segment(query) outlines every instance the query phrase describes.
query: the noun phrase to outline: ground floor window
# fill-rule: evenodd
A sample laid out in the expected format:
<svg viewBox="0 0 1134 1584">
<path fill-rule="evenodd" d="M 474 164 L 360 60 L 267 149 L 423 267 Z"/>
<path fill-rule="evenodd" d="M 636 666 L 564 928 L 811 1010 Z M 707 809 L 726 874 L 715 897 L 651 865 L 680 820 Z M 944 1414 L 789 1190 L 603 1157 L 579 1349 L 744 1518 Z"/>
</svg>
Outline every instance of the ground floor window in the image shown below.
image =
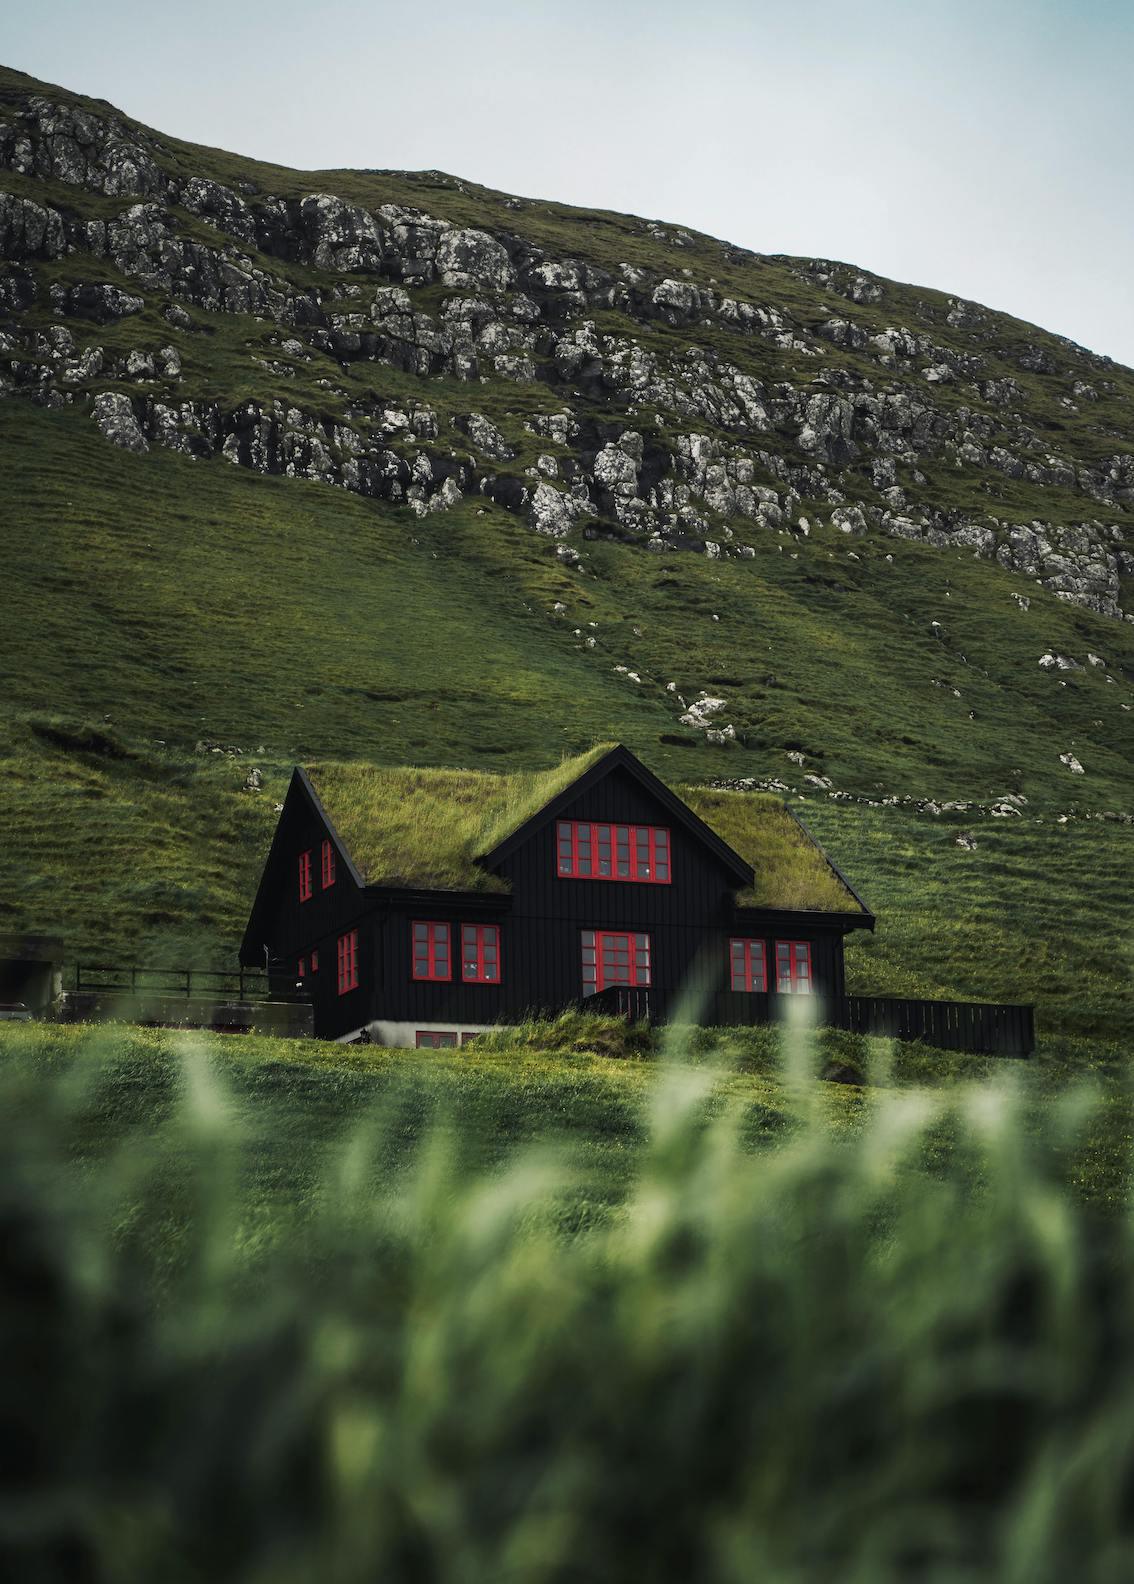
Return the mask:
<svg viewBox="0 0 1134 1584">
<path fill-rule="evenodd" d="M 766 992 L 767 986 L 766 943 L 762 940 L 743 938 L 731 938 L 730 943 L 730 982 L 732 991 L 749 992 Z"/>
<path fill-rule="evenodd" d="M 338 993 L 342 995 L 358 987 L 359 982 L 358 971 L 358 930 L 352 930 L 337 940 Z"/>
<path fill-rule="evenodd" d="M 495 925 L 462 924 L 461 928 L 462 948 L 462 978 L 464 982 L 479 983 L 499 983 L 501 978 L 500 929 Z"/>
<path fill-rule="evenodd" d="M 430 1048 L 434 1049 L 449 1048 L 456 1048 L 458 1044 L 458 1036 L 456 1031 L 422 1031 L 418 1030 L 415 1038 L 416 1048 Z"/>
<path fill-rule="evenodd" d="M 781 993 L 810 993 L 812 989 L 812 971 L 810 942 L 776 941 L 776 989 Z"/>
<path fill-rule="evenodd" d="M 583 931 L 581 937 L 583 994 L 590 995 L 612 985 L 647 986 L 651 985 L 651 958 L 650 937 L 647 933 L 602 931 Z"/>
<path fill-rule="evenodd" d="M 447 922 L 415 921 L 412 925 L 412 976 L 414 980 L 448 981 L 452 978 L 450 939 L 450 926 Z"/>
<path fill-rule="evenodd" d="M 298 961 L 297 970 L 297 976 L 300 980 L 306 977 L 307 969 L 306 959 L 301 957 Z"/>
</svg>

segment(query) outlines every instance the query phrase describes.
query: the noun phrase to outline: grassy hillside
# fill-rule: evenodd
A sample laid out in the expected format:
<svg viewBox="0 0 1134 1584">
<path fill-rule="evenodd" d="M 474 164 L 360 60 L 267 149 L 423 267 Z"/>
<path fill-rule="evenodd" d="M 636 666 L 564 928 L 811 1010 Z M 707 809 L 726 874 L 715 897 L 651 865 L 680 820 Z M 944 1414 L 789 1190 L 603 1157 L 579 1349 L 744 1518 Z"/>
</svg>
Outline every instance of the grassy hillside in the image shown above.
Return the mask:
<svg viewBox="0 0 1134 1584">
<path fill-rule="evenodd" d="M 1134 738 L 1134 628 L 1064 593 L 1061 566 L 1117 599 L 1134 375 L 1040 330 L 938 294 L 816 261 L 757 256 L 657 223 L 517 200 L 436 173 L 290 172 L 167 139 L 76 95 L 0 71 L 0 96 L 34 154 L 0 146 L 8 219 L 0 414 L 5 499 L 0 520 L 0 928 L 60 931 L 75 957 L 230 962 L 288 773 L 295 761 L 540 772 L 603 741 L 622 740 L 671 783 L 780 783 L 881 918 L 879 934 L 851 948 L 854 989 L 1038 1000 L 1042 1019 L 1087 1035 L 1128 1027 L 1130 827 L 1099 815 L 1129 815 Z M 421 209 L 417 227 L 482 227 L 463 242 L 470 280 L 423 264 L 388 214 L 378 254 L 353 247 L 384 203 Z M 414 502 L 359 493 L 353 456 L 433 480 Z M 137 310 L 93 324 L 69 294 L 82 283 L 131 293 Z M 413 312 L 409 342 L 366 340 L 395 281 Z M 111 445 L 91 419 L 99 399 L 121 400 L 144 453 Z M 588 504 L 556 538 L 533 530 L 532 493 Z M 258 311 L 209 292 L 221 268 L 269 294 Z M 32 93 L 97 120 L 48 137 Z M 1055 548 L 1027 574 L 1011 540 L 1039 523 Z M 316 191 L 360 207 L 313 216 L 300 204 Z M 428 372 L 406 372 L 417 344 L 448 347 Z M 27 214 L 56 214 L 55 243 L 35 242 Z M 841 532 L 835 502 L 862 505 L 860 527 Z M 248 451 L 249 424 L 275 436 L 263 457 Z M 160 269 L 170 249 L 197 248 L 168 279 Z M 111 154 L 128 144 L 138 171 L 124 179 Z M 993 534 L 978 557 L 949 535 Z M 774 504 L 755 517 L 746 479 Z M 496 434 L 473 442 L 470 407 Z M 1079 542 L 1057 534 L 1089 518 Z"/>
<path fill-rule="evenodd" d="M 616 735 L 672 780 L 781 776 L 808 795 L 795 805 L 880 916 L 878 937 L 853 943 L 848 965 L 857 991 L 1038 1000 L 1043 1020 L 1089 1033 L 1128 1027 L 1131 960 L 1123 877 L 1131 871 L 1131 828 L 1080 815 L 1126 805 L 1127 684 L 1109 684 L 1095 667 L 1061 680 L 1033 664 L 1035 650 L 1080 651 L 1124 636 L 1122 628 L 1037 592 L 1027 613 L 1007 596 L 1018 581 L 987 566 L 896 541 L 871 571 L 890 580 L 879 590 L 840 545 L 822 540 L 746 562 L 668 564 L 624 546 L 602 546 L 597 575 L 572 582 L 542 543 L 489 505 L 418 522 L 336 490 L 161 453 L 139 458 L 108 448 L 75 417 L 0 403 L 0 441 L 8 441 L 5 614 L 0 646 L 6 684 L 0 786 L 0 927 L 62 931 L 71 956 L 227 963 L 235 949 L 292 762 L 321 754 L 375 762 L 535 768 Z M 748 742 L 716 748 L 674 721 L 666 681 L 749 701 Z M 788 749 L 807 752 L 807 766 L 858 797 L 1027 798 L 1020 815 L 996 819 L 978 809 L 946 816 L 831 799 L 805 782 Z M 1075 778 L 1058 761 L 1066 743 L 1088 767 Z M 265 776 L 261 792 L 242 790 L 253 765 Z M 976 836 L 975 852 L 956 847 L 959 830 Z M 945 638 L 928 625 L 944 609 Z"/>
</svg>

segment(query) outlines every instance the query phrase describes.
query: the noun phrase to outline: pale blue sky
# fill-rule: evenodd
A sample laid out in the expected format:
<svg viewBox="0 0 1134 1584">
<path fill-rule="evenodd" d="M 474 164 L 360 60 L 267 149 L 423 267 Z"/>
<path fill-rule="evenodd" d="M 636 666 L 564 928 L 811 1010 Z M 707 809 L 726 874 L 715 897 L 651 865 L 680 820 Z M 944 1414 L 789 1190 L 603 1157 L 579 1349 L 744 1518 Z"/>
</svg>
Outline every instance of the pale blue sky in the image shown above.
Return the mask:
<svg viewBox="0 0 1134 1584">
<path fill-rule="evenodd" d="M 842 258 L 892 277 L 928 284 L 1014 312 L 1134 366 L 1134 0 L 748 0 L 571 0 L 476 4 L 329 0 L 324 5 L 207 0 L 37 0 L 0 20 L 0 60 L 112 103 L 171 134 L 299 167 L 438 167 L 500 189 L 671 220 L 757 249 Z"/>
</svg>

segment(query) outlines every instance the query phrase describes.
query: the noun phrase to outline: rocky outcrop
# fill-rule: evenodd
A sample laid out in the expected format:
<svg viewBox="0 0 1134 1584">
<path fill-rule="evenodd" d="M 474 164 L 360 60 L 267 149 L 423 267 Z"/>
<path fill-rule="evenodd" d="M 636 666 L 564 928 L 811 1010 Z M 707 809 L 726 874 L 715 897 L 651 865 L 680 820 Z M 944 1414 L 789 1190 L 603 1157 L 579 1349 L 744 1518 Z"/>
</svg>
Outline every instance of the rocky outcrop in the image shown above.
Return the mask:
<svg viewBox="0 0 1134 1584">
<path fill-rule="evenodd" d="M 711 556 L 750 556 L 758 534 L 801 537 L 828 528 L 853 540 L 885 535 L 996 561 L 1068 600 L 1116 618 L 1132 563 L 1128 528 L 1134 504 L 1134 377 L 1072 343 L 1040 333 L 1024 345 L 1017 325 L 959 298 L 926 300 L 840 263 L 766 259 L 645 221 L 631 259 L 590 259 L 584 225 L 571 252 L 548 249 L 546 226 L 521 236 L 525 205 L 507 204 L 508 225 L 458 223 L 405 203 L 365 207 L 329 190 L 288 197 L 172 164 L 159 139 L 116 115 L 31 96 L 0 125 L 0 169 L 18 173 L 0 199 L 0 390 L 53 406 L 85 402 L 106 439 L 134 450 L 155 445 L 335 485 L 429 512 L 483 492 L 562 544 L 572 533 L 610 534 L 655 551 L 692 550 Z M 229 409 L 195 389 L 223 315 L 225 352 L 244 344 L 246 387 L 271 379 L 276 391 Z M 70 208 L 54 185 L 50 202 L 23 189 L 39 178 L 99 196 Z M 56 318 L 49 334 L 22 321 L 33 302 Z M 776 302 L 773 285 L 789 274 L 796 283 Z M 421 399 L 406 398 L 406 381 L 420 381 Z M 1074 424 L 1090 413 L 1090 444 Z M 296 400 L 277 399 L 285 380 Z"/>
</svg>

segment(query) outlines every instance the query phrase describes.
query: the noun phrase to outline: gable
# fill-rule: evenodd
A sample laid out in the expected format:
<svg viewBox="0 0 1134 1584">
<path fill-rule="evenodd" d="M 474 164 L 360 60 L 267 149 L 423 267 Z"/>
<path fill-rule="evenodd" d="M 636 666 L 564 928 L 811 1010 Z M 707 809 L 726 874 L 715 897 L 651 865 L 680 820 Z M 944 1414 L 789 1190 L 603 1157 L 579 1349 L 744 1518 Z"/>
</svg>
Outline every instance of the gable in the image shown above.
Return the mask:
<svg viewBox="0 0 1134 1584">
<path fill-rule="evenodd" d="M 502 869 L 509 855 L 561 817 L 657 824 L 683 831 L 685 839 L 723 870 L 722 881 L 745 905 L 870 916 L 824 853 L 779 799 L 769 794 L 721 791 L 703 787 L 668 788 L 625 748 L 606 745 L 543 772 L 500 773 L 326 762 L 309 765 L 294 778 L 339 843 L 358 885 L 505 894 L 511 887 Z"/>
</svg>

